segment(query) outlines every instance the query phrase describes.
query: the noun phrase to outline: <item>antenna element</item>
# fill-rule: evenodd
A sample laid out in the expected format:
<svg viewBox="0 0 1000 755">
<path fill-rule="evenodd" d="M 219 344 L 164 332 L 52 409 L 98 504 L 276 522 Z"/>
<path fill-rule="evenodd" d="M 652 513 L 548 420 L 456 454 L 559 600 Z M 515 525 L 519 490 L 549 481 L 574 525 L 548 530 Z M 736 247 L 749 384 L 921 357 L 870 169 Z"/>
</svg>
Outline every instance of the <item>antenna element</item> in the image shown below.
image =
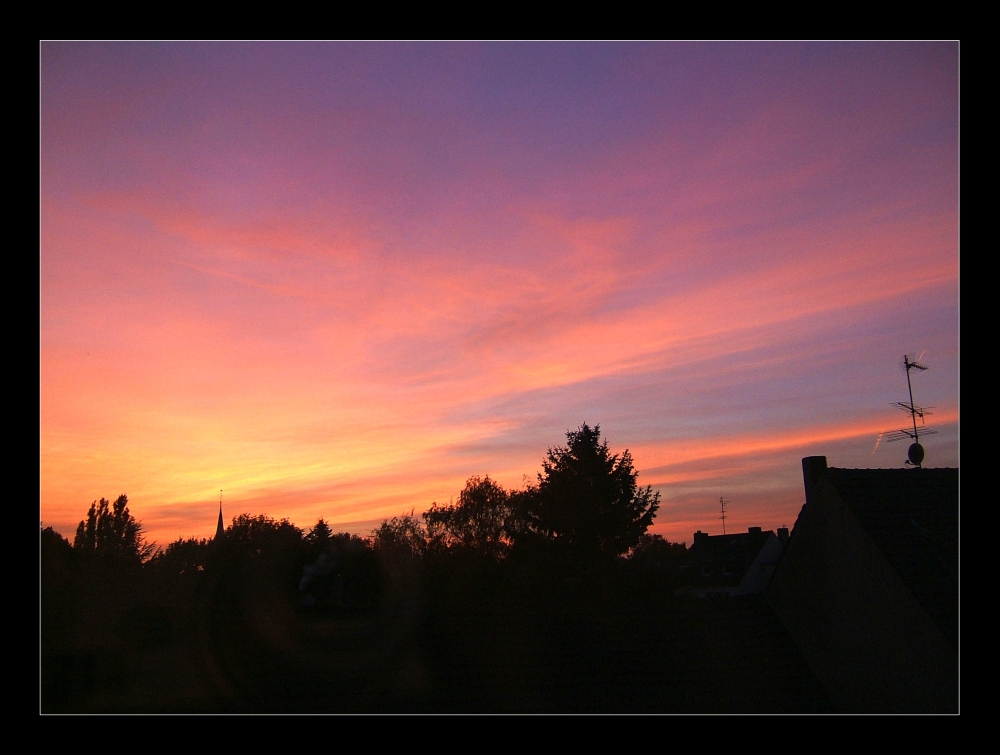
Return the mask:
<svg viewBox="0 0 1000 755">
<path fill-rule="evenodd" d="M 910 361 L 908 355 L 904 355 L 902 365 L 906 371 L 909 398 L 909 402 L 896 402 L 892 405 L 910 414 L 913 429 L 907 428 L 881 433 L 879 437 L 889 443 L 908 438 L 913 441 L 908 450 L 906 465 L 919 468 L 924 458 L 924 450 L 919 441 L 920 435 L 936 434 L 936 430 L 928 430 L 925 426 L 924 417 L 931 414 L 928 407 L 917 406 L 913 401 L 912 384 L 910 374 L 911 370 L 926 371 L 929 367 L 917 361 Z M 920 420 L 919 428 L 917 421 L 918 416 Z M 879 445 L 876 441 L 876 450 Z"/>
</svg>

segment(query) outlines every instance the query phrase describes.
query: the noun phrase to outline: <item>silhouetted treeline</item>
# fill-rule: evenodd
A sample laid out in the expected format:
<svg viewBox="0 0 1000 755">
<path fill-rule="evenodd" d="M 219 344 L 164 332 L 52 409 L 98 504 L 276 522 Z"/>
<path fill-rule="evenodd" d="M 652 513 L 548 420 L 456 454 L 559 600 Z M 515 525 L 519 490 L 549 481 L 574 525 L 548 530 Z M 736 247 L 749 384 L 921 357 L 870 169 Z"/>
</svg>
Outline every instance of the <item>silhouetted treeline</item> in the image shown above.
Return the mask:
<svg viewBox="0 0 1000 755">
<path fill-rule="evenodd" d="M 658 495 L 638 485 L 630 454 L 612 455 L 598 428 L 585 425 L 567 435 L 567 446 L 549 449 L 536 483 L 512 492 L 487 477 L 471 477 L 454 503 L 386 520 L 367 538 L 332 531 L 323 518 L 305 532 L 286 520 L 242 514 L 216 540 L 179 540 L 154 553 L 128 509 L 126 496 L 92 505 L 71 544 L 48 527 L 41 531 L 42 711 L 701 711 L 816 710 L 826 705 L 816 684 L 764 605 L 758 601 L 694 602 L 675 599 L 676 576 L 686 548 L 646 533 L 659 504 Z"/>
</svg>

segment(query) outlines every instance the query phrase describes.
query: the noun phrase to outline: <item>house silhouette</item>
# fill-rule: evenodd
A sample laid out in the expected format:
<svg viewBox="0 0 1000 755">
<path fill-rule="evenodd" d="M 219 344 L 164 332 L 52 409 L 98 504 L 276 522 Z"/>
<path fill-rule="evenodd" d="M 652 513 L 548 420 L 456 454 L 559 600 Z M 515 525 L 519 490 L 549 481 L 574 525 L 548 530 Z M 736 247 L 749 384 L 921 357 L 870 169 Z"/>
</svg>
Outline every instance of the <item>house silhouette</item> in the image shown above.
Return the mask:
<svg viewBox="0 0 1000 755">
<path fill-rule="evenodd" d="M 780 528 L 777 535 L 772 531 L 762 531 L 762 527 L 750 527 L 746 533 L 728 534 L 711 536 L 701 531 L 694 533 L 693 542 L 679 567 L 677 596 L 706 597 L 751 595 L 763 593 L 769 583 L 788 537 L 788 529 Z"/>
<path fill-rule="evenodd" d="M 806 499 L 765 596 L 836 708 L 844 712 L 883 712 L 914 713 L 958 711 L 959 594 L 958 589 L 958 469 L 829 469 L 826 457 L 818 456 L 802 459 Z"/>
</svg>

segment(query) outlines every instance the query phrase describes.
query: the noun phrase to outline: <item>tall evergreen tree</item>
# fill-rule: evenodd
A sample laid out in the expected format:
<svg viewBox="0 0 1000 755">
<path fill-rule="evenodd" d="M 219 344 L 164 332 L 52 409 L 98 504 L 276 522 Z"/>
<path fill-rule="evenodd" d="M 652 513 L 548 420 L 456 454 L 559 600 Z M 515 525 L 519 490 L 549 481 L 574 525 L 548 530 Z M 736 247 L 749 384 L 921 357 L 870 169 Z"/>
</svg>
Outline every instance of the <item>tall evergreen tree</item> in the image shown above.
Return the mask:
<svg viewBox="0 0 1000 755">
<path fill-rule="evenodd" d="M 628 449 L 620 455 L 610 453 L 607 441 L 601 441 L 600 427 L 583 424 L 578 430 L 567 432 L 567 446 L 549 449 L 536 485 L 532 487 L 523 498 L 527 522 L 530 529 L 550 539 L 571 545 L 583 552 L 608 555 L 621 555 L 635 547 L 652 522 L 659 505 L 659 493 L 654 493 L 650 487 L 638 488 L 636 472 Z"/>
</svg>

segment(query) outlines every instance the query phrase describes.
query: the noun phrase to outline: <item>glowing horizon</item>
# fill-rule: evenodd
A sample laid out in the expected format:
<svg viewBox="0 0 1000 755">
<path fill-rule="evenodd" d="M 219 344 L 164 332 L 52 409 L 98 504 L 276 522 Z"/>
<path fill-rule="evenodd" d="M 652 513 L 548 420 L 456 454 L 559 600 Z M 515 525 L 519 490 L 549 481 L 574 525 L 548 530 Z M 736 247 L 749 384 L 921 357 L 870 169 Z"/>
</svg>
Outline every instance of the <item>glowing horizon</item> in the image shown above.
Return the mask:
<svg viewBox="0 0 1000 755">
<path fill-rule="evenodd" d="M 825 454 L 833 466 L 903 466 L 903 444 L 873 446 L 878 433 L 907 423 L 889 404 L 907 398 L 898 360 L 921 353 L 932 369 L 915 377 L 915 401 L 933 407 L 926 465 L 958 466 L 958 47 L 956 43 L 770 44 L 153 44 L 42 43 L 40 75 L 40 519 L 70 538 L 92 500 L 124 494 L 153 541 L 212 535 L 222 488 L 226 514 L 265 513 L 309 528 L 318 518 L 363 533 L 381 519 L 455 498 L 468 476 L 486 474 L 511 489 L 534 477 L 546 450 L 582 423 L 598 424 L 616 454 L 630 448 L 641 482 L 661 491 L 661 507 L 652 531 L 688 543 L 695 529 L 718 531 L 718 496 L 732 500 L 726 527 L 792 525 L 803 500 L 800 457 Z"/>
</svg>

